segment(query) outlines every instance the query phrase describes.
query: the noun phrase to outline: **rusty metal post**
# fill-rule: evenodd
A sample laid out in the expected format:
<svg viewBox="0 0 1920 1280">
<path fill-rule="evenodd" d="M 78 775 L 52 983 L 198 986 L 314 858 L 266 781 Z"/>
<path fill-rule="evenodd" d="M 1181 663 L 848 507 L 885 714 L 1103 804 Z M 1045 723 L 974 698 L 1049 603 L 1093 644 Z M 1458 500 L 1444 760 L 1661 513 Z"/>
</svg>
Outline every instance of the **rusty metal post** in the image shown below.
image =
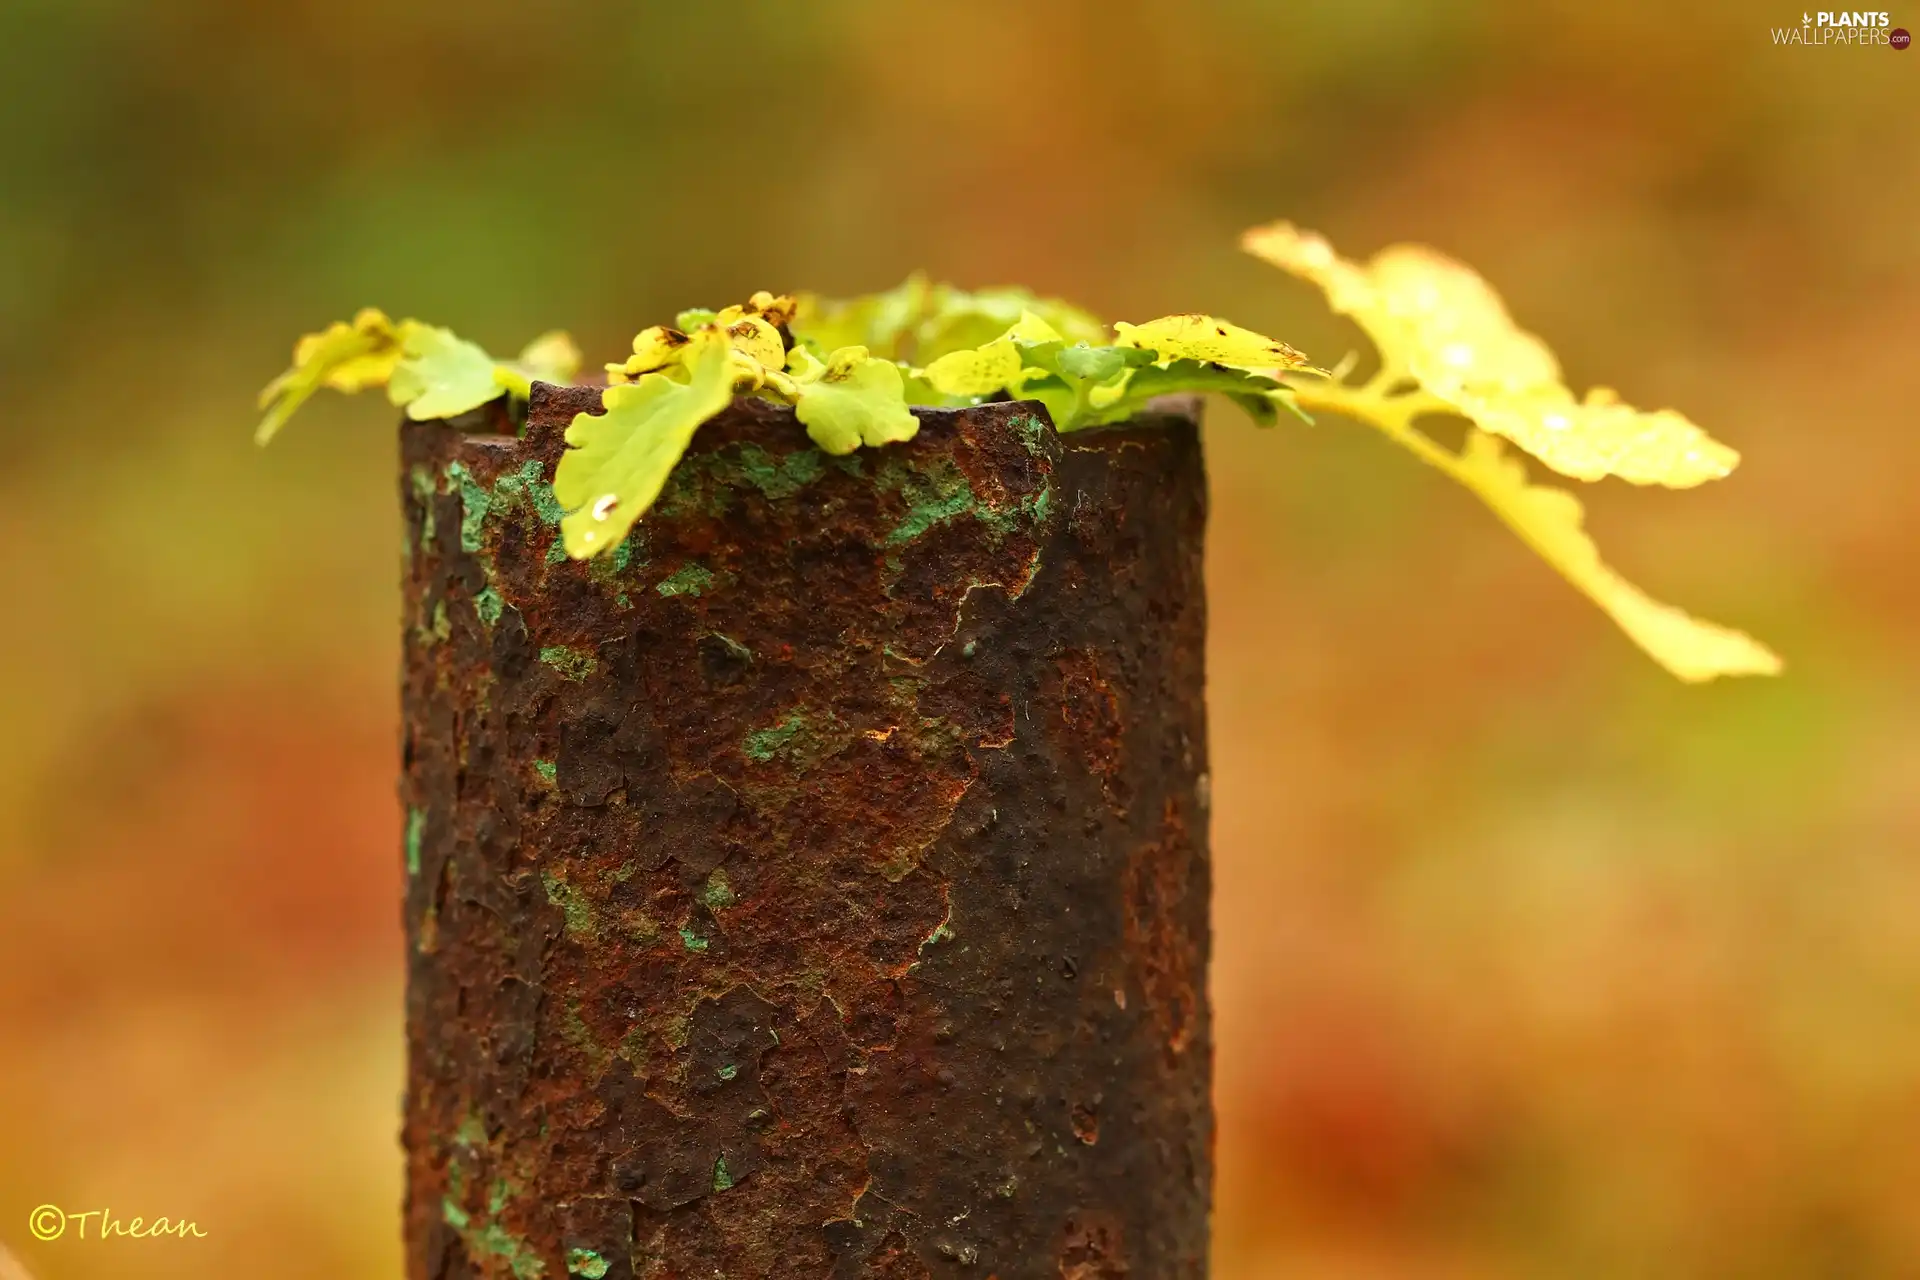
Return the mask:
<svg viewBox="0 0 1920 1280">
<path fill-rule="evenodd" d="M 407 536 L 404 728 L 408 939 L 407 1244 L 409 1280 L 967 1277 L 973 1280 L 1183 1280 L 1206 1275 L 1211 1163 L 1206 742 L 1203 697 L 1205 490 L 1196 425 L 1178 414 L 1062 439 L 1029 403 L 927 413 L 913 442 L 831 459 L 811 447 L 789 410 L 743 401 L 703 429 L 660 500 L 617 553 L 583 565 L 560 555 L 550 483 L 566 423 L 599 393 L 537 385 L 523 438 L 409 423 L 402 431 Z"/>
</svg>

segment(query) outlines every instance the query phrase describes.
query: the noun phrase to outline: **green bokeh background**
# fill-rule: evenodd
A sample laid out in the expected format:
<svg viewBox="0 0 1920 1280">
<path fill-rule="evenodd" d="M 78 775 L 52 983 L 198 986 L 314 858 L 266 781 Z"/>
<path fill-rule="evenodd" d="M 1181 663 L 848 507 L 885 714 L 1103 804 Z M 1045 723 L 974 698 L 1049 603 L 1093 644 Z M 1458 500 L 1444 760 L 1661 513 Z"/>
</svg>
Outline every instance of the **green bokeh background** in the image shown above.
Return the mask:
<svg viewBox="0 0 1920 1280">
<path fill-rule="evenodd" d="M 0 1236 L 42 1280 L 271 1274 L 278 1280 L 398 1277 L 396 1099 L 402 1081 L 395 723 L 398 521 L 391 412 L 375 401 L 320 400 L 272 452 L 251 448 L 251 399 L 299 333 L 368 303 L 437 320 L 500 351 L 557 324 L 605 360 L 642 324 L 762 288 L 863 292 L 920 268 L 967 285 L 1019 281 L 1127 319 L 1202 309 L 1275 333 L 1330 364 L 1361 341 L 1306 289 L 1235 251 L 1240 228 L 1280 216 L 1320 229 L 1351 255 L 1420 240 L 1475 263 L 1562 355 L 1572 381 L 1683 409 L 1747 455 L 1732 480 L 1682 495 L 1601 485 L 1586 496 L 1602 547 L 1648 590 L 1768 638 L 1790 662 L 1784 680 L 1680 687 L 1459 492 L 1351 424 L 1257 432 L 1224 405 L 1210 409 L 1220 1197 L 1216 1271 L 1221 1278 L 1905 1277 L 1920 1274 L 1920 538 L 1920 51 L 1775 46 L 1801 12 L 1778 4 L 1215 0 L 665 5 L 487 0 L 12 0 L 0 13 L 0 610 Z M 24 1218 L 39 1203 L 195 1217 L 211 1234 L 191 1243 L 33 1244 Z"/>
</svg>

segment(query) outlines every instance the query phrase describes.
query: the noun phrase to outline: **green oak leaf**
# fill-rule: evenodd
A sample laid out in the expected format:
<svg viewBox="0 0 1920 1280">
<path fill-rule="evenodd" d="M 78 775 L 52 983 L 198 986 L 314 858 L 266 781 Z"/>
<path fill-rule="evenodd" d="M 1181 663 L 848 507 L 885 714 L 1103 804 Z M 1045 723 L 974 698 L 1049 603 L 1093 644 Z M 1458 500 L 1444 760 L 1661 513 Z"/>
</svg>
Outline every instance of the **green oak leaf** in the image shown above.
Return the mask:
<svg viewBox="0 0 1920 1280">
<path fill-rule="evenodd" d="M 870 356 L 866 347 L 855 345 L 834 350 L 817 379 L 799 385 L 795 412 L 816 444 L 828 454 L 848 454 L 863 445 L 873 446 L 910 440 L 920 425 L 907 406 L 901 369 L 890 360 Z"/>
<path fill-rule="evenodd" d="M 578 414 L 565 432 L 569 450 L 562 456 L 555 473 L 554 496 L 566 514 L 560 523 L 567 555 L 584 560 L 620 544 L 637 519 L 652 505 L 701 424 L 725 408 L 733 400 L 730 349 L 723 331 L 708 328 L 690 336 L 686 357 L 687 381 L 681 382 L 661 371 L 642 375 L 636 382 L 608 387 L 602 394 L 604 415 Z"/>
<path fill-rule="evenodd" d="M 480 346 L 456 337 L 450 330 L 413 322 L 405 329 L 402 354 L 388 381 L 389 398 L 394 404 L 405 406 L 407 418 L 417 421 L 452 418 L 498 398 L 507 390 L 496 376 L 496 363 Z"/>
<path fill-rule="evenodd" d="M 1105 425 L 1124 420 L 1153 398 L 1174 394 L 1216 393 L 1229 397 L 1246 409 L 1260 426 L 1273 424 L 1276 407 L 1282 405 L 1297 413 L 1287 390 L 1275 379 L 1254 373 L 1191 359 L 1178 359 L 1164 365 L 1153 364 L 1130 370 L 1125 380 L 1097 399 L 1097 407 L 1085 419 L 1062 431 L 1084 426 Z"/>
<path fill-rule="evenodd" d="M 918 326 L 914 356 L 924 364 L 952 352 L 985 346 L 1014 328 L 1037 340 L 1043 335 L 1071 342 L 1105 342 L 1106 326 L 1090 313 L 1057 299 L 1039 297 L 1024 288 L 998 287 L 969 291 L 939 284 L 931 290 L 929 314 Z"/>
<path fill-rule="evenodd" d="M 1070 347 L 1063 347 L 1054 358 L 1055 370 L 1066 376 L 1096 383 L 1104 383 L 1116 377 L 1125 369 L 1151 364 L 1154 358 L 1151 352 L 1138 348 L 1112 346 L 1096 347 L 1083 342 Z"/>
</svg>

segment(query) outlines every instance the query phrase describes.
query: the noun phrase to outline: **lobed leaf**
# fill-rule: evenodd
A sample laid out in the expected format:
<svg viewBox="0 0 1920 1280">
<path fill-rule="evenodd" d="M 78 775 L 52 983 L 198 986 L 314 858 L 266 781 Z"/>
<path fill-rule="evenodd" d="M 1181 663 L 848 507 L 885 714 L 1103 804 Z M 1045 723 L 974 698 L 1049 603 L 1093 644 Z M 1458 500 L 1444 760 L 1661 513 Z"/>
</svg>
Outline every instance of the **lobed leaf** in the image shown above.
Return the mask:
<svg viewBox="0 0 1920 1280">
<path fill-rule="evenodd" d="M 1162 365 L 1157 363 L 1134 369 L 1109 393 L 1094 397 L 1094 413 L 1080 426 L 1104 425 L 1125 420 L 1155 397 L 1178 394 L 1220 394 L 1232 398 L 1261 425 L 1271 425 L 1276 416 L 1276 406 L 1283 405 L 1296 414 L 1289 391 L 1274 378 L 1244 370 L 1183 358 Z"/>
<path fill-rule="evenodd" d="M 799 385 L 795 413 L 813 441 L 827 454 L 849 454 L 862 445 L 873 446 L 904 441 L 916 435 L 919 423 L 907 407 L 901 370 L 893 361 L 871 356 L 865 347 L 851 346 L 833 352 L 815 379 Z"/>
<path fill-rule="evenodd" d="M 556 330 L 544 334 L 530 342 L 514 360 L 496 366 L 496 379 L 512 394 L 524 400 L 531 396 L 531 382 L 540 381 L 563 386 L 571 383 L 582 362 L 581 354 L 569 334 Z"/>
<path fill-rule="evenodd" d="M 1024 364 L 1021 352 L 1010 339 L 1001 338 L 979 348 L 953 351 L 936 359 L 922 371 L 924 378 L 936 391 L 949 396 L 974 397 L 987 396 L 1019 384 Z"/>
<path fill-rule="evenodd" d="M 403 327 L 402 353 L 388 380 L 389 399 L 396 405 L 404 406 L 407 418 L 417 421 L 450 418 L 469 411 L 501 396 L 507 389 L 496 376 L 496 363 L 481 347 L 455 336 L 450 330 L 409 321 Z"/>
<path fill-rule="evenodd" d="M 657 325 L 643 330 L 632 341 L 633 354 L 623 364 L 610 364 L 606 366 L 610 381 L 632 381 L 648 373 L 679 367 L 682 363 L 689 340 L 689 331 Z"/>
<path fill-rule="evenodd" d="M 255 432 L 256 443 L 264 445 L 273 438 L 295 411 L 323 385 L 349 393 L 386 382 L 401 352 L 401 332 L 382 311 L 366 307 L 350 322 L 336 322 L 321 332 L 303 336 L 295 346 L 292 365 L 264 388 L 259 397 L 259 407 L 267 411 Z"/>
<path fill-rule="evenodd" d="M 1288 345 L 1220 319 L 1196 313 L 1164 317 L 1138 325 L 1116 322 L 1116 345 L 1151 350 L 1162 363 L 1186 359 L 1250 372 L 1269 373 L 1306 366 L 1306 357 Z"/>
<path fill-rule="evenodd" d="M 1569 492 L 1528 483 L 1521 460 L 1505 455 L 1500 440 L 1487 432 L 1473 431 L 1461 456 L 1446 470 L 1475 493 L 1534 550 L 1614 619 L 1632 640 L 1675 676 L 1693 683 L 1731 675 L 1777 674 L 1783 667 L 1778 655 L 1742 632 L 1694 618 L 1676 607 L 1654 600 L 1606 565 L 1583 527 L 1583 510 Z"/>
<path fill-rule="evenodd" d="M 920 324 L 931 306 L 932 289 L 924 275 L 916 273 L 891 290 L 848 300 L 831 300 L 808 294 L 799 295 L 790 327 L 796 338 L 822 354 L 852 346 L 863 346 L 880 356 L 899 357 L 907 335 Z"/>
<path fill-rule="evenodd" d="M 1560 473 L 1587 481 L 1614 475 L 1633 483 L 1688 487 L 1727 475 L 1739 456 L 1675 411 L 1640 412 L 1602 392 L 1578 401 L 1562 382 L 1558 362 L 1543 341 L 1514 324 L 1498 294 L 1470 269 L 1433 251 L 1409 245 L 1384 249 L 1364 268 L 1338 257 L 1322 237 L 1282 222 L 1248 231 L 1241 243 L 1253 255 L 1322 287 L 1333 309 L 1354 318 L 1380 350 L 1385 378 L 1410 377 L 1447 409 L 1465 416 L 1483 430 L 1504 437 Z"/>
<path fill-rule="evenodd" d="M 563 454 L 555 472 L 554 496 L 566 514 L 560 525 L 567 555 L 583 560 L 620 544 L 636 520 L 652 505 L 700 425 L 732 403 L 733 387 L 730 348 L 721 330 L 711 328 L 695 332 L 688 340 L 684 383 L 658 371 L 643 374 L 636 382 L 608 387 L 602 394 L 603 415 L 577 414 L 564 435 L 570 450 Z"/>
</svg>

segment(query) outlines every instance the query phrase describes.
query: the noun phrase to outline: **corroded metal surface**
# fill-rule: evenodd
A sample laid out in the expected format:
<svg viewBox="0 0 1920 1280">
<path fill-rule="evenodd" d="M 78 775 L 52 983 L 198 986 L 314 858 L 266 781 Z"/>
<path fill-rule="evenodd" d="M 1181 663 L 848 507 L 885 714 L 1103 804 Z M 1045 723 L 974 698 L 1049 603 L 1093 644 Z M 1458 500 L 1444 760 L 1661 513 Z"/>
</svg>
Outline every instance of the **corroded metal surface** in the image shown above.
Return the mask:
<svg viewBox="0 0 1920 1280">
<path fill-rule="evenodd" d="M 931 413 L 913 442 L 833 460 L 812 449 L 789 411 L 744 401 L 703 430 L 660 501 L 616 554 L 585 565 L 561 557 L 549 484 L 565 424 L 598 393 L 538 386 L 523 440 L 406 425 L 405 756 L 409 1040 L 407 1245 L 410 1278 L 970 1277 L 976 1280 L 1175 1280 L 1204 1276 L 1212 1146 L 1206 980 L 1208 891 L 1201 556 L 1205 493 L 1196 430 L 1182 417 L 1061 439 L 1024 403 Z"/>
</svg>

